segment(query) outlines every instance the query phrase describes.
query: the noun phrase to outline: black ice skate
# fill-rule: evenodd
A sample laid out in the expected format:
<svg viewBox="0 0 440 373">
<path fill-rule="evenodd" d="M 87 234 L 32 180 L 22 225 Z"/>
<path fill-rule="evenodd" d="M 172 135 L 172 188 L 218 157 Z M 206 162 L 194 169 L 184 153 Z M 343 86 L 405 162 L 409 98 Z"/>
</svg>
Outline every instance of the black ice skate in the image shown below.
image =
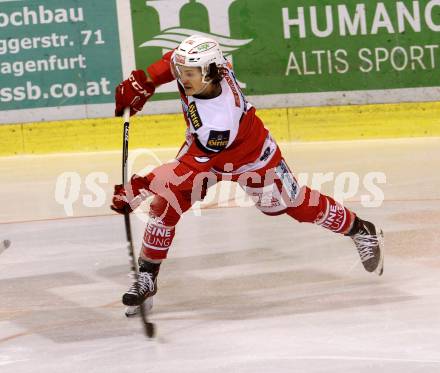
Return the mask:
<svg viewBox="0 0 440 373">
<path fill-rule="evenodd" d="M 126 311 L 126 317 L 132 316 L 138 313 L 138 306 L 142 305 L 147 299 L 153 297 L 157 291 L 157 277 L 160 264 L 152 263 L 140 260 L 138 279 L 132 285 L 127 292 L 123 294 L 122 301 L 124 305 L 129 306 Z M 152 305 L 150 301 L 150 309 Z"/>
<path fill-rule="evenodd" d="M 353 240 L 359 253 L 363 266 L 369 272 L 375 272 L 380 276 L 383 272 L 384 253 L 383 252 L 383 233 L 381 229 L 377 234 L 376 227 L 372 223 L 358 218 L 356 217 L 353 227 L 347 235 L 351 237 Z"/>
</svg>

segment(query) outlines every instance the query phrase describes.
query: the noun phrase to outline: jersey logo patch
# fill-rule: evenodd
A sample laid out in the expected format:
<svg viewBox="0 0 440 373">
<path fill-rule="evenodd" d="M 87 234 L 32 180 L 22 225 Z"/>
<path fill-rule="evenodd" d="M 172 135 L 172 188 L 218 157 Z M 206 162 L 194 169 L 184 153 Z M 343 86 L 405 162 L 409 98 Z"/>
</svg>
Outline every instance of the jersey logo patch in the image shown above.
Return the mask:
<svg viewBox="0 0 440 373">
<path fill-rule="evenodd" d="M 291 201 L 295 201 L 298 195 L 299 191 L 299 186 L 297 181 L 293 175 L 285 162 L 282 159 L 276 168 L 276 173 L 280 179 L 283 185 L 283 188 L 287 191 Z"/>
<path fill-rule="evenodd" d="M 219 131 L 211 130 L 209 134 L 209 137 L 207 142 L 207 146 L 211 149 L 219 151 L 225 149 L 228 144 L 230 135 L 230 130 L 224 131 Z"/>
<path fill-rule="evenodd" d="M 188 105 L 188 111 L 187 109 L 188 116 L 195 131 L 202 127 L 202 122 L 196 107 L 196 103 L 192 102 Z"/>
<path fill-rule="evenodd" d="M 264 161 L 263 162 L 267 160 L 271 154 L 272 152 L 270 146 L 268 146 L 265 150 L 263 154 L 260 158 L 260 161 Z"/>
</svg>

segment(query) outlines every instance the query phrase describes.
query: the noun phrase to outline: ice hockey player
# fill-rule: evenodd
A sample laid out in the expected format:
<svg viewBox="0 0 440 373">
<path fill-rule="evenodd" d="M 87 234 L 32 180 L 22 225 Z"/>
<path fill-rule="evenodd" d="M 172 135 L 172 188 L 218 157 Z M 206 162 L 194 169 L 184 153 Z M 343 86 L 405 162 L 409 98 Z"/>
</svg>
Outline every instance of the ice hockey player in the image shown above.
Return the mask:
<svg viewBox="0 0 440 373">
<path fill-rule="evenodd" d="M 256 108 L 247 101 L 238 84 L 231 66 L 223 56 L 218 42 L 210 38 L 194 35 L 183 41 L 176 49 L 165 54 L 162 59 L 150 65 L 146 70 L 136 70 L 116 88 L 116 116 L 121 116 L 125 107 L 130 107 L 132 116 L 140 111 L 158 86 L 176 80 L 187 128 L 185 141 L 174 161 L 160 166 L 147 175 L 133 175 L 127 185 L 116 185 L 111 208 L 117 212 L 132 211 L 139 203 L 144 190 L 155 195 L 150 207 L 149 215 L 139 259 L 139 278 L 123 296 L 122 301 L 126 306 L 138 306 L 157 292 L 157 278 L 162 260 L 166 258 L 175 234 L 175 228 L 181 216 L 195 201 L 203 199 L 207 188 L 226 176 L 237 183 L 256 201 L 256 207 L 265 214 L 272 216 L 286 214 L 300 222 L 314 223 L 339 234 L 351 237 L 366 270 L 381 275 L 383 271 L 383 249 L 380 245 L 381 234 L 372 223 L 361 219 L 354 213 L 331 198 L 305 186 L 300 187 L 282 156 L 280 149 L 256 113 Z"/>
</svg>

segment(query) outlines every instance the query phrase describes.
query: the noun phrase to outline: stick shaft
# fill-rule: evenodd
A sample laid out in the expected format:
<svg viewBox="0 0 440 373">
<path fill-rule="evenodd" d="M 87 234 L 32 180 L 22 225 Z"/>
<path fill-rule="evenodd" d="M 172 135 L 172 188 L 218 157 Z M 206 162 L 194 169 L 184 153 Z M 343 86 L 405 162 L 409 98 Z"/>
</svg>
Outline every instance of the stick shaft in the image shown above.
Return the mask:
<svg viewBox="0 0 440 373">
<path fill-rule="evenodd" d="M 129 136 L 130 116 L 130 109 L 125 107 L 123 117 L 124 121 L 123 138 L 123 145 L 122 168 L 122 175 L 123 185 L 127 184 L 128 178 L 128 171 L 127 167 L 128 153 Z M 129 253 L 131 270 L 134 274 L 136 283 L 138 282 L 138 270 L 136 265 L 136 261 L 131 228 L 130 216 L 128 210 L 124 214 L 124 218 L 126 234 L 128 246 L 127 248 Z M 149 338 L 153 337 L 154 331 L 152 324 L 148 322 L 147 316 L 145 311 L 143 305 L 141 305 L 140 310 L 145 332 Z"/>
<path fill-rule="evenodd" d="M 124 187 L 127 182 L 128 178 L 128 171 L 127 167 L 128 153 L 129 135 L 130 117 L 130 109 L 125 107 L 123 116 L 124 120 L 123 137 L 123 145 L 122 168 L 122 180 Z M 131 253 L 133 253 L 133 249 L 130 218 L 128 211 L 124 215 L 125 225 L 127 240 L 131 247 Z"/>
</svg>

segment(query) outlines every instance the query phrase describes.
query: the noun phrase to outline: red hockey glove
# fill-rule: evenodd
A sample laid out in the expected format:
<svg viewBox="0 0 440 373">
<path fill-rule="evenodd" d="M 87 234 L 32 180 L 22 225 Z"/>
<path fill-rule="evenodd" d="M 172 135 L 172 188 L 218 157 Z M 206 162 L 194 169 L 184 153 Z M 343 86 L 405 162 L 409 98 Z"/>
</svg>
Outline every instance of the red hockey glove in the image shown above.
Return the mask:
<svg viewBox="0 0 440 373">
<path fill-rule="evenodd" d="M 151 81 L 147 81 L 146 73 L 142 70 L 136 70 L 131 73 L 129 78 L 118 85 L 115 91 L 115 99 L 116 105 L 115 112 L 115 116 L 122 116 L 125 107 L 130 107 L 130 115 L 132 116 L 142 109 L 146 102 L 155 92 L 155 86 Z"/>
<path fill-rule="evenodd" d="M 126 212 L 131 213 L 133 210 L 128 200 L 124 186 L 121 184 L 114 186 L 114 192 L 112 200 L 112 204 L 110 207 L 112 210 L 120 214 L 124 214 Z"/>
<path fill-rule="evenodd" d="M 125 185 L 119 184 L 114 186 L 114 192 L 112 200 L 112 204 L 110 207 L 112 210 L 120 214 L 124 214 L 126 212 L 130 213 L 138 207 L 151 193 L 148 192 L 149 185 L 151 181 L 152 173 L 144 177 L 134 174 L 131 178 L 129 183 Z"/>
</svg>

